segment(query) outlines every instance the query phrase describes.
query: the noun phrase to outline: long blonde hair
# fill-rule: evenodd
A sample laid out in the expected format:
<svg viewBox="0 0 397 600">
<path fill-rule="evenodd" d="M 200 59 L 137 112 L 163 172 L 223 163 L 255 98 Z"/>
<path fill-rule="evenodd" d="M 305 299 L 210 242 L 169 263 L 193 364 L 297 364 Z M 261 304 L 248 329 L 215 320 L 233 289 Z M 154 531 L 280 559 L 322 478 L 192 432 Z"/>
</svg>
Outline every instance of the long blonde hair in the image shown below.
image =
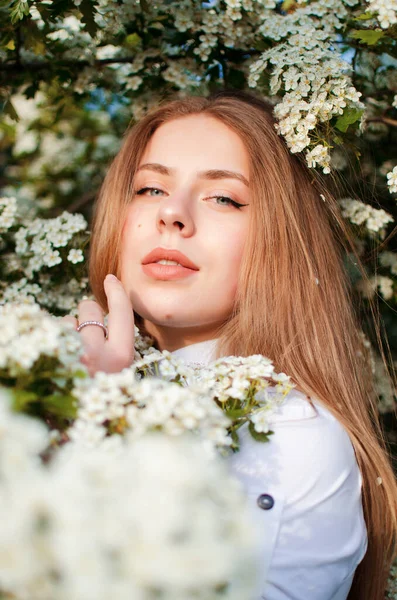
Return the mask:
<svg viewBox="0 0 397 600">
<path fill-rule="evenodd" d="M 277 370 L 288 373 L 305 394 L 319 399 L 339 420 L 350 436 L 363 478 L 363 503 L 369 541 L 367 553 L 357 569 L 349 600 L 383 600 L 388 571 L 394 554 L 397 528 L 397 487 L 385 446 L 378 417 L 373 381 L 361 336 L 358 318 L 353 309 L 353 297 L 343 263 L 344 252 L 355 252 L 352 235 L 340 214 L 338 202 L 327 190 L 318 174 L 308 169 L 301 158 L 290 153 L 284 141 L 275 131 L 271 105 L 249 94 L 228 92 L 216 94 L 209 98 L 190 97 L 166 103 L 153 110 L 127 132 L 122 148 L 112 164 L 102 187 L 94 221 L 90 263 L 91 288 L 99 302 L 106 309 L 103 281 L 107 273 L 118 273 L 118 261 L 125 210 L 132 197 L 134 175 L 148 141 L 159 126 L 168 121 L 194 114 L 205 114 L 216 118 L 238 133 L 251 157 L 250 187 L 253 211 L 250 234 L 244 253 L 234 313 L 222 328 L 218 350 L 219 355 L 241 355 L 262 354 L 272 359 Z"/>
</svg>

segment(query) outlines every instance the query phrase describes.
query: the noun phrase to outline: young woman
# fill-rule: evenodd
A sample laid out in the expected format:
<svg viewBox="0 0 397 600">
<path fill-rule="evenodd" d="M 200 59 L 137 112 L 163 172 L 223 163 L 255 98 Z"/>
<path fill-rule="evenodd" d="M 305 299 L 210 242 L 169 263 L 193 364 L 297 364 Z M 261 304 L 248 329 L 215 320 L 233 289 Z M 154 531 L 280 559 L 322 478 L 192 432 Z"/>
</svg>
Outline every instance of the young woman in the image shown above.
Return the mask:
<svg viewBox="0 0 397 600">
<path fill-rule="evenodd" d="M 133 320 L 155 339 L 158 348 L 170 350 L 182 359 L 205 363 L 218 356 L 263 354 L 273 360 L 277 371 L 289 374 L 298 386 L 272 424 L 275 433 L 268 444 L 261 444 L 243 435 L 241 451 L 232 458 L 232 467 L 245 486 L 262 539 L 258 596 L 267 600 L 382 600 L 395 541 L 397 496 L 395 480 L 383 446 L 367 362 L 342 261 L 343 245 L 347 232 L 334 198 L 323 189 L 318 176 L 307 168 L 299 157 L 293 156 L 275 130 L 271 106 L 247 94 L 226 92 L 208 98 L 192 97 L 163 104 L 131 128 L 104 182 L 95 217 L 91 258 L 91 283 L 97 302 L 83 301 L 79 308 L 79 321 L 90 371 L 118 371 L 134 362 Z M 107 339 L 102 330 L 104 311 L 109 313 Z"/>
</svg>

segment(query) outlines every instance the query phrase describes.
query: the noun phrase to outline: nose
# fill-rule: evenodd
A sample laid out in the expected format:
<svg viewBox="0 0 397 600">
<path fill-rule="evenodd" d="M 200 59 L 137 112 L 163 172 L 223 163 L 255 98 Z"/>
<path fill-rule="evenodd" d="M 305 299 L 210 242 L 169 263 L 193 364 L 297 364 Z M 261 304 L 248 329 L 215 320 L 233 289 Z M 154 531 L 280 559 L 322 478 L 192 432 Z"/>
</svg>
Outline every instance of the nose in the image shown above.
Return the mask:
<svg viewBox="0 0 397 600">
<path fill-rule="evenodd" d="M 177 230 L 185 237 L 189 237 L 194 234 L 195 228 L 194 220 L 189 205 L 189 198 L 180 194 L 173 194 L 173 195 L 165 198 L 160 201 L 157 216 L 157 227 L 160 232 L 165 233 L 168 229 L 169 233 Z"/>
</svg>

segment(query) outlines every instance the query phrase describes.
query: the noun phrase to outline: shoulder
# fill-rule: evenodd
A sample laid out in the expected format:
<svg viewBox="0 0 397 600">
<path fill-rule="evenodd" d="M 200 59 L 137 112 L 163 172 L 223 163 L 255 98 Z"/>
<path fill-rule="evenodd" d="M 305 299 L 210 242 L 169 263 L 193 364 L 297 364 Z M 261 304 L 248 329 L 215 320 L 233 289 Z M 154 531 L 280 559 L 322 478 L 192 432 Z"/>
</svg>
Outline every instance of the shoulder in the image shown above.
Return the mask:
<svg viewBox="0 0 397 600">
<path fill-rule="evenodd" d="M 248 503 L 259 539 L 258 554 L 261 558 L 261 575 L 258 581 L 258 591 L 268 600 L 279 600 L 293 597 L 297 600 L 346 599 L 356 567 L 365 554 L 367 541 L 361 494 L 361 476 L 350 439 L 340 422 L 318 401 L 311 402 L 302 394 L 295 391 L 272 417 L 270 425 L 274 433 L 266 443 L 256 442 L 244 426 L 240 439 L 240 451 L 231 457 L 233 471 L 246 490 Z"/>
<path fill-rule="evenodd" d="M 347 433 L 339 421 L 333 416 L 329 410 L 318 401 L 311 401 L 301 392 L 293 391 L 275 413 L 269 417 L 270 426 L 273 433 L 268 442 L 262 443 L 253 440 L 246 427 L 242 428 L 240 439 L 240 451 L 232 457 L 233 469 L 252 484 L 258 479 L 259 488 L 263 486 L 263 479 L 271 479 L 276 484 L 282 486 L 288 497 L 294 497 L 303 488 L 311 489 L 316 485 L 316 491 L 320 493 L 322 485 L 327 486 L 331 481 L 347 479 L 354 473 L 356 479 L 361 483 L 353 447 Z"/>
</svg>

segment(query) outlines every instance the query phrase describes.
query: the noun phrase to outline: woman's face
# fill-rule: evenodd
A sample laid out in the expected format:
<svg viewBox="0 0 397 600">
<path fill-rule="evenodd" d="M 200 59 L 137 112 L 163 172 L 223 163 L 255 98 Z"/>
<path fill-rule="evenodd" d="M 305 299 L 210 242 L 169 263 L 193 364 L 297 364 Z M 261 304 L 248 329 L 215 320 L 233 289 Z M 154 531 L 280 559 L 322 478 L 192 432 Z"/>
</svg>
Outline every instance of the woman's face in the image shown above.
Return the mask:
<svg viewBox="0 0 397 600">
<path fill-rule="evenodd" d="M 130 297 L 134 310 L 143 318 L 148 332 L 157 338 L 160 348 L 169 350 L 216 337 L 218 328 L 230 315 L 234 304 L 243 249 L 248 232 L 250 206 L 249 179 L 249 156 L 239 136 L 220 121 L 210 116 L 192 115 L 167 122 L 158 128 L 146 147 L 135 178 L 134 196 L 128 208 L 123 231 L 121 258 L 121 280 Z"/>
</svg>

